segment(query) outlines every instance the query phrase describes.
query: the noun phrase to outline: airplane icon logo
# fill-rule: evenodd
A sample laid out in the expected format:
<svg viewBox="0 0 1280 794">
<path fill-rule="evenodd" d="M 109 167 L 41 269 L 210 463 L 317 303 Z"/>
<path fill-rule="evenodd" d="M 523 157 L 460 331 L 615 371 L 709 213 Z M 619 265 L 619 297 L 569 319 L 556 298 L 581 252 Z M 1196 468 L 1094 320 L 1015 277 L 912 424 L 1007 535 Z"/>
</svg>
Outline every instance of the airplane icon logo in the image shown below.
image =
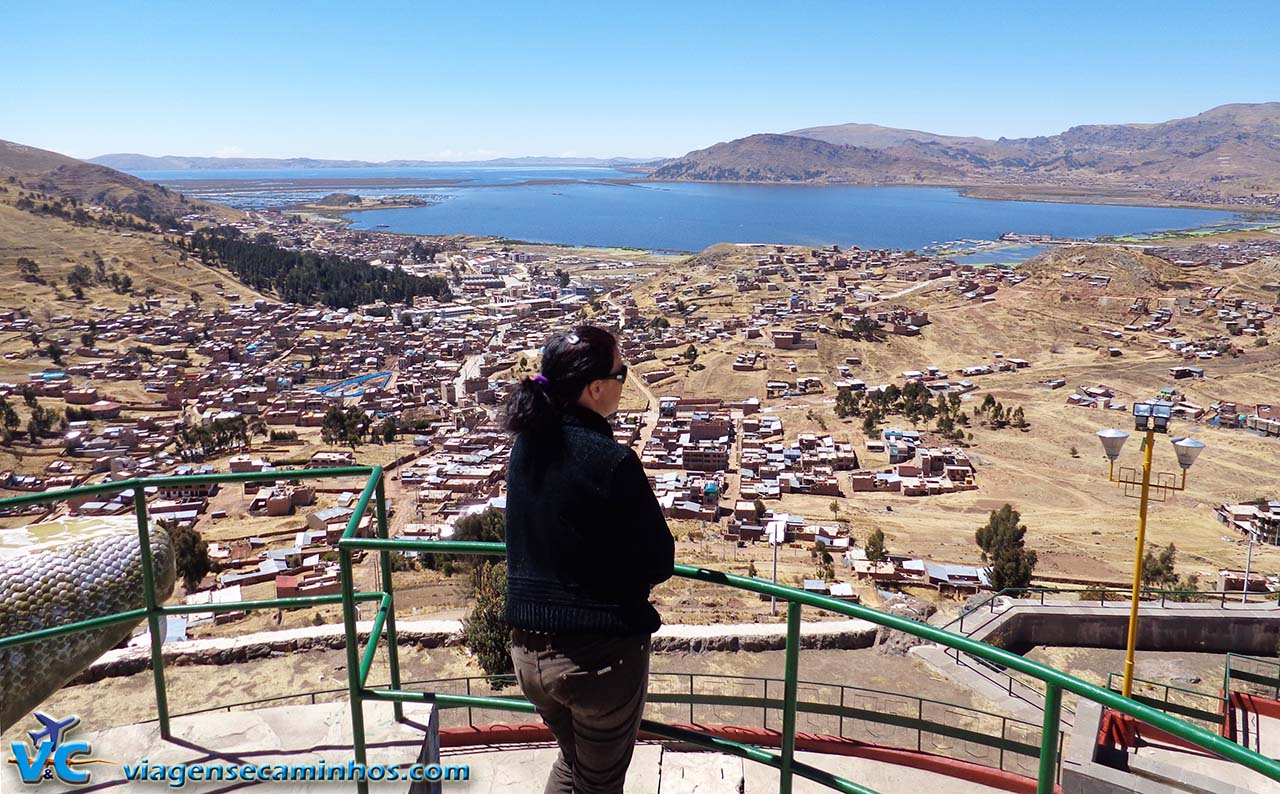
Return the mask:
<svg viewBox="0 0 1280 794">
<path fill-rule="evenodd" d="M 48 741 L 52 748 L 58 748 L 64 733 L 69 734 L 72 728 L 80 723 L 80 718 L 76 716 L 71 716 L 63 720 L 58 720 L 42 712 L 35 712 L 34 715 L 43 727 L 39 730 L 27 732 L 34 746 L 38 746 L 44 741 Z"/>
</svg>

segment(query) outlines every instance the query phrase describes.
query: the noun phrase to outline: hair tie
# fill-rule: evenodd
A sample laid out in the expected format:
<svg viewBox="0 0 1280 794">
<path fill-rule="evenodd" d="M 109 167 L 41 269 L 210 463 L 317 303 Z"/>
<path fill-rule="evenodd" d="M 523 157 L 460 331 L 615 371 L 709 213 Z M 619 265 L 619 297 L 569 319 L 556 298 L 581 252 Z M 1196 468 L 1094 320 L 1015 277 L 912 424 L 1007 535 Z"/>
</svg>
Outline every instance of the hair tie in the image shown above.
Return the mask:
<svg viewBox="0 0 1280 794">
<path fill-rule="evenodd" d="M 532 376 L 531 380 L 543 386 L 549 385 L 549 380 L 543 375 L 540 373 Z"/>
</svg>

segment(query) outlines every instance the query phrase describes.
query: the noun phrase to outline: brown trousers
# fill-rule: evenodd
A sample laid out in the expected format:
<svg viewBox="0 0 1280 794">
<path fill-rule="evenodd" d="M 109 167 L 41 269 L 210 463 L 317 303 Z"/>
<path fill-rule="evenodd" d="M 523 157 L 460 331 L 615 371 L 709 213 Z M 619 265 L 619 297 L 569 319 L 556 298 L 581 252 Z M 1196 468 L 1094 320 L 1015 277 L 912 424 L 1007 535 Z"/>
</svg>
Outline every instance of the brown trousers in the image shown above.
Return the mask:
<svg viewBox="0 0 1280 794">
<path fill-rule="evenodd" d="M 544 794 L 621 794 L 635 744 L 647 691 L 651 637 L 647 635 L 616 637 L 594 635 L 542 634 L 513 629 L 511 654 L 518 684 L 558 741 L 560 752 L 545 786 Z"/>
</svg>

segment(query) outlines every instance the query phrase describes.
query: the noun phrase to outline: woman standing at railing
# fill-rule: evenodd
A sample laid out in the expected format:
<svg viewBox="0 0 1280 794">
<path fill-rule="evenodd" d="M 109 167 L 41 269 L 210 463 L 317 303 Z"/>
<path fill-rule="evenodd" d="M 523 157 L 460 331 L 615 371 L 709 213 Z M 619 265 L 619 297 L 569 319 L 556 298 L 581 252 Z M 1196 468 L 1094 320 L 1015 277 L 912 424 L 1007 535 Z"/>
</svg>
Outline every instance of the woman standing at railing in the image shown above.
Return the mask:
<svg viewBox="0 0 1280 794">
<path fill-rule="evenodd" d="M 561 750 L 544 789 L 547 794 L 611 794 L 621 792 L 634 747 L 647 690 L 651 635 L 662 622 L 648 599 L 651 587 L 673 576 L 674 542 L 636 453 L 614 441 L 608 417 L 617 411 L 627 373 L 616 339 L 606 329 L 580 325 L 567 333 L 553 336 L 544 347 L 540 372 L 518 383 L 507 405 L 507 428 L 516 435 L 508 467 L 506 529 L 508 556 L 507 619 L 512 628 L 512 657 L 519 686 L 555 736 Z"/>
</svg>

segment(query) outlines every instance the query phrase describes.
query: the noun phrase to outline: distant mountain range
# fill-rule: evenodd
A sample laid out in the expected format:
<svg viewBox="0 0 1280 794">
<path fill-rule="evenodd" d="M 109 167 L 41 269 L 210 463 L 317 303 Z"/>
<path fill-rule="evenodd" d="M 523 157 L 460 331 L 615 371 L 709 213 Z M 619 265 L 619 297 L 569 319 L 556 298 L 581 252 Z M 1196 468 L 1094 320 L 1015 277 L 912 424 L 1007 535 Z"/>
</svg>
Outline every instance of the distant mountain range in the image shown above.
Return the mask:
<svg viewBox="0 0 1280 794">
<path fill-rule="evenodd" d="M 305 158 L 291 158 L 283 159 L 174 156 L 170 155 L 157 157 L 130 153 L 114 153 L 92 158 L 86 162 L 126 171 L 138 171 L 244 169 L 274 170 L 279 169 L 370 168 L 446 166 L 479 166 L 512 167 L 554 166 L 621 167 L 654 164 L 660 161 L 653 158 L 621 158 L 525 157 L 503 158 L 479 161 L 396 160 L 377 162 L 354 160 L 332 160 Z"/>
<path fill-rule="evenodd" d="M 1054 185 L 1171 190 L 1197 186 L 1209 192 L 1232 195 L 1280 191 L 1280 102 L 1224 105 L 1189 118 L 1153 124 L 1085 125 L 1054 136 L 995 140 L 949 136 L 863 124 L 814 127 L 778 134 L 757 134 L 698 150 L 656 166 L 651 177 L 669 180 L 877 184 Z"/>
</svg>

